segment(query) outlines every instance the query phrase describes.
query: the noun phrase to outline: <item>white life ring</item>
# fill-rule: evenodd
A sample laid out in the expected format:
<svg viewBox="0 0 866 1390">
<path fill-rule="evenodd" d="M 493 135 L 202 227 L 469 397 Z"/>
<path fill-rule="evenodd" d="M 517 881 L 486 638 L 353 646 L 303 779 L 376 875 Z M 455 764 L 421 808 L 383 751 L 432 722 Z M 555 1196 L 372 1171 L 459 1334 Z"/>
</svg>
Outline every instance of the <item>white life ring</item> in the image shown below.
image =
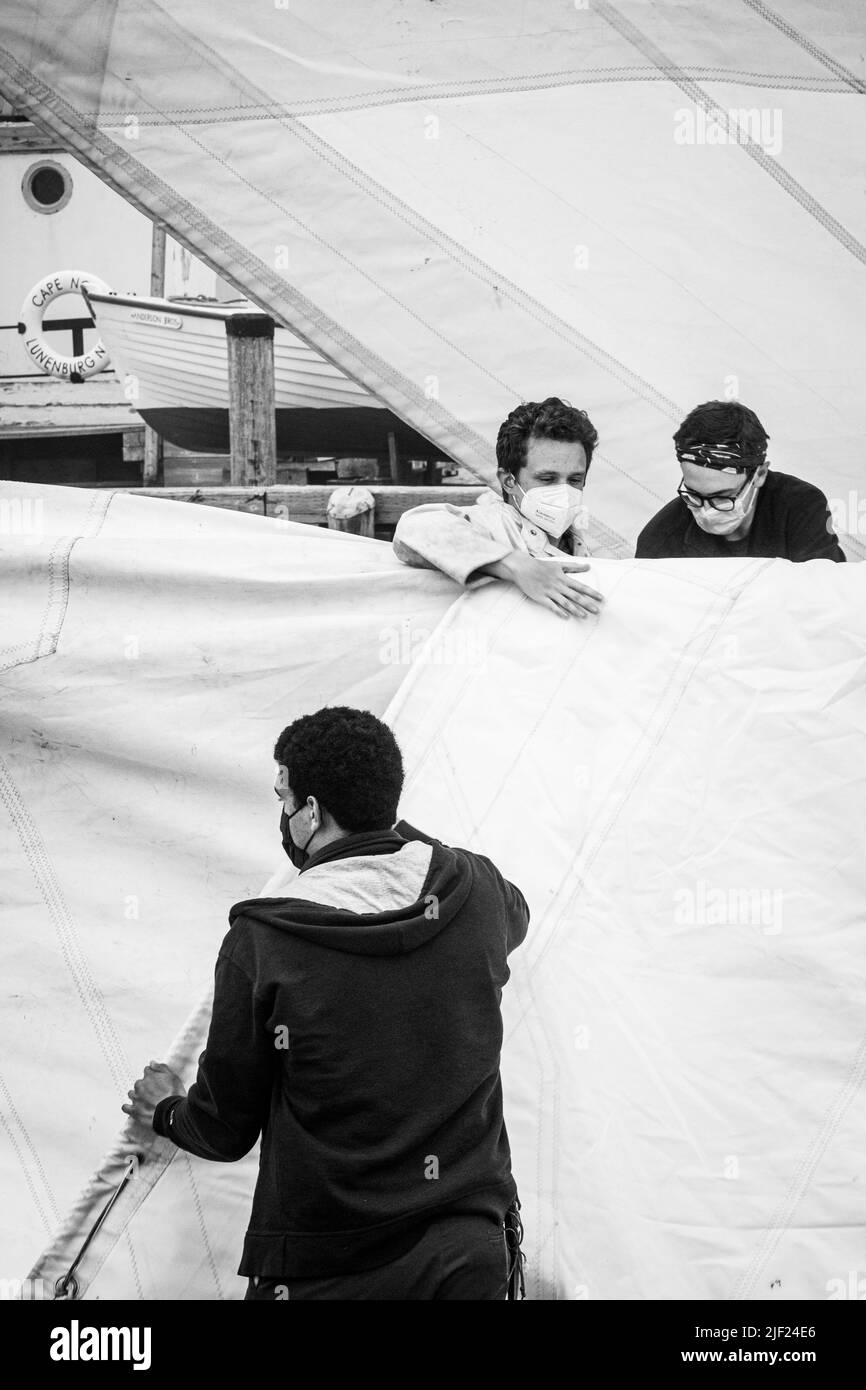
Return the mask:
<svg viewBox="0 0 866 1390">
<path fill-rule="evenodd" d="M 68 380 L 74 374 L 82 378 L 90 377 L 110 365 L 110 354 L 101 339 L 91 350 L 74 356 L 56 354 L 41 333 L 42 323 L 45 307 L 55 299 L 67 294 L 80 293 L 83 286 L 101 293 L 111 293 L 110 288 L 96 276 L 79 270 L 65 270 L 49 275 L 32 287 L 25 298 L 17 327 L 26 353 L 44 372 Z"/>
</svg>

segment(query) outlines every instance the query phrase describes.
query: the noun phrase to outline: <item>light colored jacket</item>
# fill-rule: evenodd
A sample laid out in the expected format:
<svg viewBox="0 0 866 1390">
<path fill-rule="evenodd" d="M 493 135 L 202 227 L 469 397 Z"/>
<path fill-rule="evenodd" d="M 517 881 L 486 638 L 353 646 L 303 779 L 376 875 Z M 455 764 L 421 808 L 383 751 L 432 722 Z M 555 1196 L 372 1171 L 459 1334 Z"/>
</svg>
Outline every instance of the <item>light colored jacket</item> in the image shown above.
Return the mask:
<svg viewBox="0 0 866 1390">
<path fill-rule="evenodd" d="M 563 539 L 570 550 L 556 545 L 545 532 L 528 521 L 491 489 L 479 495 L 474 504 L 462 506 L 445 503 L 424 504 L 405 512 L 398 522 L 393 539 L 394 552 L 399 560 L 410 566 L 438 569 L 463 586 L 471 587 L 488 581 L 489 576 L 477 574 L 479 568 L 502 559 L 515 549 L 537 556 L 550 556 L 566 560 L 590 555 L 583 533 L 573 526 Z"/>
</svg>

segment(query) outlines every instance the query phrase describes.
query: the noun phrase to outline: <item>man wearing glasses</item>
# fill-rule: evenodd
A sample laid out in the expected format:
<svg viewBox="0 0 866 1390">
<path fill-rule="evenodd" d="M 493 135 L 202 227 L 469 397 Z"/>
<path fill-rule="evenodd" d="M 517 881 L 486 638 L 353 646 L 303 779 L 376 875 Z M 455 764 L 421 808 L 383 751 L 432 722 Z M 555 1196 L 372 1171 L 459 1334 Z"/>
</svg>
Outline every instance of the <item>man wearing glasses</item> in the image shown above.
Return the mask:
<svg viewBox="0 0 866 1390">
<path fill-rule="evenodd" d="M 789 475 L 770 471 L 766 453 L 768 436 L 754 412 L 737 402 L 712 401 L 697 407 L 686 417 L 673 438 L 682 473 L 677 498 L 664 506 L 643 529 L 637 541 L 636 558 L 684 558 L 738 556 L 778 557 L 798 562 L 821 558 L 843 563 L 846 559 L 833 530 L 826 497 L 816 486 Z"/>
</svg>

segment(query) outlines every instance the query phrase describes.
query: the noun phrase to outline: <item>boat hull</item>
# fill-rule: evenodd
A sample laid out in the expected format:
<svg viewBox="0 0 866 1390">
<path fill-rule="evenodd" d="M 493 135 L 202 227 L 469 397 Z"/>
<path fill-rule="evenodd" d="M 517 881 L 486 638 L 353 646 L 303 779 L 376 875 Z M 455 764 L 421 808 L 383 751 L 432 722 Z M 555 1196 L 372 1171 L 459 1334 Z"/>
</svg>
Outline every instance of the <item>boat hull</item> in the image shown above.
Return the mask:
<svg viewBox="0 0 866 1390">
<path fill-rule="evenodd" d="M 384 407 L 368 406 L 339 407 L 277 407 L 276 412 L 277 452 L 282 456 L 296 455 L 376 458 L 382 460 L 389 458 L 388 433 L 393 433 L 400 457 L 430 461 L 447 459 L 441 449 L 421 435 Z M 202 453 L 228 453 L 230 449 L 229 413 L 227 408 L 170 406 L 166 407 L 139 407 L 138 414 L 162 437 L 178 447 Z"/>
<path fill-rule="evenodd" d="M 167 441 L 181 448 L 203 453 L 230 452 L 228 400 L 229 394 L 226 319 L 243 312 L 258 311 L 247 301 L 224 304 L 158 299 L 93 292 L 86 297 L 99 331 L 110 351 L 137 413 Z M 287 329 L 276 325 L 274 337 L 274 388 L 278 454 L 291 455 L 389 458 L 389 435 L 393 434 L 398 455 L 404 459 L 451 461 L 445 453 Z"/>
</svg>

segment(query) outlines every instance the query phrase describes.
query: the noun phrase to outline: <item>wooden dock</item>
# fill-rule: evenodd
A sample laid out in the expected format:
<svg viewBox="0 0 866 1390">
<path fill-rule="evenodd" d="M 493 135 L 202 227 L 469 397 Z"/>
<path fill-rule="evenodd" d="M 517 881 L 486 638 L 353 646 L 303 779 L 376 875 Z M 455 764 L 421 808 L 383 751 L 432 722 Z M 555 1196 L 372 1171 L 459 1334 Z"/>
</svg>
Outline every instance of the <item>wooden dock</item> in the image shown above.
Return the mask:
<svg viewBox="0 0 866 1390">
<path fill-rule="evenodd" d="M 113 373 L 102 373 L 78 385 L 52 376 L 8 379 L 0 382 L 0 439 L 32 439 L 39 436 L 72 437 L 83 435 L 134 433 L 143 437 L 143 423 L 124 395 L 122 384 Z"/>
<path fill-rule="evenodd" d="M 266 488 L 221 486 L 149 487 L 127 487 L 120 490 L 132 494 L 251 512 L 307 525 L 328 526 L 328 503 L 335 490 L 335 483 L 324 484 L 277 485 Z M 403 512 L 420 505 L 433 502 L 470 506 L 485 489 L 484 484 L 444 484 L 437 486 L 402 486 L 362 483 L 374 499 L 374 533 L 382 539 L 389 536 Z"/>
</svg>

